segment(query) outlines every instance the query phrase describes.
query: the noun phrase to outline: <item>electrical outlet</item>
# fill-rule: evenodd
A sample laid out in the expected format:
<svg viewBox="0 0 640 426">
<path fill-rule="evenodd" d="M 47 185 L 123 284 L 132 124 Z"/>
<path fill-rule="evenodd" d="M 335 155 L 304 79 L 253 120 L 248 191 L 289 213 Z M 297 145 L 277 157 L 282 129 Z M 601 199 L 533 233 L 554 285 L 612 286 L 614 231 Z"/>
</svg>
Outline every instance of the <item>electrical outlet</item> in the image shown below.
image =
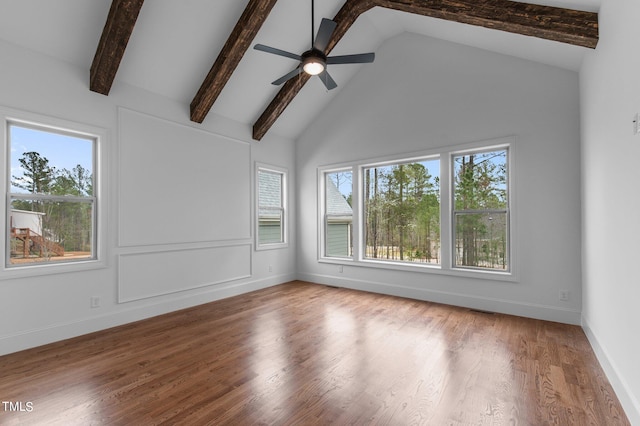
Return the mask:
<svg viewBox="0 0 640 426">
<path fill-rule="evenodd" d="M 94 296 L 90 297 L 90 307 L 93 308 L 99 308 L 101 302 L 99 297 L 97 296 Z"/>
<path fill-rule="evenodd" d="M 273 270 L 272 265 L 269 265 L 268 268 L 268 272 L 273 272 Z"/>
<path fill-rule="evenodd" d="M 560 289 L 562 290 L 559 290 L 559 300 L 564 301 L 568 301 L 569 299 L 569 290 L 564 289 Z"/>
<path fill-rule="evenodd" d="M 343 266 L 341 265 L 338 266 L 338 271 L 339 273 L 343 273 Z"/>
</svg>

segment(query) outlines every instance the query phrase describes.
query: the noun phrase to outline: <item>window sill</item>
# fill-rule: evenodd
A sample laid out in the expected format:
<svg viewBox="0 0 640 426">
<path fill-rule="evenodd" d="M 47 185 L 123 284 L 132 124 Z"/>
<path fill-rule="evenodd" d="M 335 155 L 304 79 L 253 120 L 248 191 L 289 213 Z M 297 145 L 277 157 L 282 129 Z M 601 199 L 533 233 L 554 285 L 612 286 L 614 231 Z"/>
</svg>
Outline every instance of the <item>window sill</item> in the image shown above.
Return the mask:
<svg viewBox="0 0 640 426">
<path fill-rule="evenodd" d="M 260 244 L 255 246 L 255 250 L 258 251 L 272 250 L 288 248 L 288 246 L 289 246 L 287 242 L 283 243 L 262 244 Z"/>
<path fill-rule="evenodd" d="M 6 280 L 10 279 L 34 277 L 46 275 L 70 273 L 93 270 L 102 269 L 106 268 L 106 262 L 102 260 L 79 260 L 57 264 L 53 263 L 41 264 L 37 264 L 26 266 L 13 266 L 11 267 L 5 266 L 0 273 L 0 280 Z"/>
<path fill-rule="evenodd" d="M 478 279 L 507 282 L 518 282 L 517 276 L 512 272 L 493 271 L 455 268 L 445 268 L 440 265 L 426 264 L 410 264 L 398 262 L 379 261 L 366 259 L 367 260 L 359 260 L 344 258 L 319 258 L 318 263 L 335 264 L 356 267 L 381 269 L 406 272 L 432 274 L 460 277 L 474 279 Z"/>
</svg>

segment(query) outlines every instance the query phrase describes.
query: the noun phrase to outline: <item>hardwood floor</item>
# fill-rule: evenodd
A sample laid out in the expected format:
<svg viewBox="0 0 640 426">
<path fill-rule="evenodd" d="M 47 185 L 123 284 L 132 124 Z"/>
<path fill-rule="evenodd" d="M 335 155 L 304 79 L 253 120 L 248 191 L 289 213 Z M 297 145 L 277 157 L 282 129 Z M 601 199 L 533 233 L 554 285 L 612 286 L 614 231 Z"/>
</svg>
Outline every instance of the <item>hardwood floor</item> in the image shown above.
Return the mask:
<svg viewBox="0 0 640 426">
<path fill-rule="evenodd" d="M 294 282 L 37 348 L 0 357 L 0 424 L 119 425 L 179 424 L 360 425 L 376 424 L 405 425 L 629 425 L 620 405 L 580 327 L 471 310 L 300 282 Z"/>
</svg>

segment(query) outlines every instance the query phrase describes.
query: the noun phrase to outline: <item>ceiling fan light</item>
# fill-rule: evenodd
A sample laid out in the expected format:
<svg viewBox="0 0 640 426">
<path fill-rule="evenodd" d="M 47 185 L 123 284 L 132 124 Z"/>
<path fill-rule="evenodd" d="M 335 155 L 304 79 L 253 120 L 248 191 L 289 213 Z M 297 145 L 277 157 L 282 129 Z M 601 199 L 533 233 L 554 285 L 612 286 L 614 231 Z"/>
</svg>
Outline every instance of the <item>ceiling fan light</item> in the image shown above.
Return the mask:
<svg viewBox="0 0 640 426">
<path fill-rule="evenodd" d="M 325 63 L 319 58 L 314 57 L 306 58 L 303 64 L 303 68 L 304 72 L 312 76 L 317 75 L 323 72 L 325 68 Z"/>
</svg>

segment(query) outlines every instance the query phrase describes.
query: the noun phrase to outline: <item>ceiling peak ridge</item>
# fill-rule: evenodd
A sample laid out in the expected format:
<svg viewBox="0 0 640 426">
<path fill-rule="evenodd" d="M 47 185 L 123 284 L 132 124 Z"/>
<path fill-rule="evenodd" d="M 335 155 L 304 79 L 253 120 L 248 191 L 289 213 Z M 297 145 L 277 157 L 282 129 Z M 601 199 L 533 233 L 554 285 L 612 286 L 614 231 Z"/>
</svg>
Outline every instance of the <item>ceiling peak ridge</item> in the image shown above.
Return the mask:
<svg viewBox="0 0 640 426">
<path fill-rule="evenodd" d="M 333 19 L 337 25 L 324 51 L 325 56 L 333 49 L 360 16 L 376 7 L 472 25 L 591 48 L 598 44 L 598 13 L 508 0 L 346 0 Z M 269 15 L 277 0 L 248 0 L 247 5 L 190 105 L 190 117 L 193 122 L 202 123 Z M 111 87 L 144 0 L 113 0 L 90 71 L 90 90 L 107 95 Z M 298 77 L 287 81 L 256 121 L 252 129 L 253 138 L 259 141 L 273 125 L 310 78 L 305 73 Z"/>
<path fill-rule="evenodd" d="M 598 41 L 598 13 L 505 0 L 347 0 L 334 19 L 339 24 L 324 54 L 329 53 L 360 15 L 376 6 L 409 13 L 510 32 L 591 48 L 595 48 Z M 308 78 L 302 77 L 289 80 L 276 95 L 253 126 L 253 138 L 259 142 L 307 82 Z"/>
</svg>

